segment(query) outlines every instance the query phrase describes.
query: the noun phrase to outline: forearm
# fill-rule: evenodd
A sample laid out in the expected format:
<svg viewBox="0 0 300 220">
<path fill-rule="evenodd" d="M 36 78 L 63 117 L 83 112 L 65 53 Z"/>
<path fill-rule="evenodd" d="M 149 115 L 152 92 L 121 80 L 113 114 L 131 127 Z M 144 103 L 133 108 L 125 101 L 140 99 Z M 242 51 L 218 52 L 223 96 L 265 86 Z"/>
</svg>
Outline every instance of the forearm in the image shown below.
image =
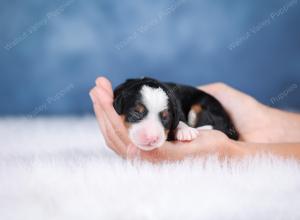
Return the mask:
<svg viewBox="0 0 300 220">
<path fill-rule="evenodd" d="M 293 113 L 280 110 L 268 107 L 266 107 L 266 114 L 272 117 L 268 117 L 269 119 L 268 123 L 269 125 L 269 132 L 271 132 L 273 137 L 277 142 L 294 143 L 300 143 L 300 114 Z"/>
<path fill-rule="evenodd" d="M 264 154 L 271 154 L 275 156 L 278 156 L 286 158 L 293 158 L 299 160 L 300 160 L 300 143 L 269 143 L 271 144 L 265 143 L 251 143 L 235 141 L 231 142 L 232 149 L 236 149 L 233 151 L 236 152 L 235 156 L 243 157 L 246 156 L 252 156 Z"/>
</svg>

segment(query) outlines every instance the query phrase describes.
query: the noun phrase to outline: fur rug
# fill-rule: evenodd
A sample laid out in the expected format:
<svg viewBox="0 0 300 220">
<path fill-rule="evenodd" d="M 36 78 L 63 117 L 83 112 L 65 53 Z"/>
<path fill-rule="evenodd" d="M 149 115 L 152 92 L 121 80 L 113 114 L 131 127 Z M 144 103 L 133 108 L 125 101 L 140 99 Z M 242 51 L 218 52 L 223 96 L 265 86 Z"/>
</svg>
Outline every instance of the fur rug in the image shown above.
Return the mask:
<svg viewBox="0 0 300 220">
<path fill-rule="evenodd" d="M 0 118 L 0 220 L 27 219 L 31 220 L 66 219 L 98 219 L 126 219 L 130 220 L 139 219 L 239 219 L 300 219 L 300 164 L 294 161 L 265 156 L 239 162 L 221 164 L 213 157 L 205 161 L 198 160 L 156 165 L 140 162 L 132 163 L 124 161 L 108 150 L 101 136 L 95 119 L 91 117 L 75 118 L 63 118 L 42 118 L 31 120 L 19 118 Z"/>
</svg>

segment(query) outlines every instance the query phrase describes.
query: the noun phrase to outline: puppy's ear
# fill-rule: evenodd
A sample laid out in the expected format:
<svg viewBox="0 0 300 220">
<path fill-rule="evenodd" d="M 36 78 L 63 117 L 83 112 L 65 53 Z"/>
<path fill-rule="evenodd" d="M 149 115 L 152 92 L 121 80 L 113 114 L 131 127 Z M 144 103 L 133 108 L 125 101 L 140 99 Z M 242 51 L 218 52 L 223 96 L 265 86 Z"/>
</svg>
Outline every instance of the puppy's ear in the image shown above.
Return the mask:
<svg viewBox="0 0 300 220">
<path fill-rule="evenodd" d="M 173 118 L 173 122 L 171 128 L 172 130 L 176 129 L 180 121 L 184 121 L 184 117 L 185 117 L 183 112 L 182 111 L 180 107 L 180 105 L 179 101 L 175 98 L 173 101 L 172 106 Z"/>
<path fill-rule="evenodd" d="M 179 100 L 175 97 L 175 95 L 172 90 L 168 87 L 166 85 L 166 91 L 168 95 L 169 99 L 169 103 L 172 113 L 172 119 L 173 117 L 171 128 L 169 129 L 174 130 L 178 127 L 179 121 L 184 121 L 185 116 L 181 109 Z"/>
<path fill-rule="evenodd" d="M 120 115 L 123 113 L 124 100 L 124 96 L 121 94 L 115 98 L 113 102 L 113 106 L 117 113 Z"/>
<path fill-rule="evenodd" d="M 118 86 L 114 91 L 114 97 L 113 106 L 118 114 L 120 115 L 123 114 L 124 104 L 125 98 L 124 91 L 125 93 L 125 88 L 122 83 L 122 85 Z"/>
<path fill-rule="evenodd" d="M 128 93 L 131 87 L 135 84 L 137 80 L 135 79 L 129 79 L 125 82 L 116 87 L 114 91 L 114 98 L 113 105 L 115 109 L 118 114 L 123 114 L 125 102 L 126 97 L 129 95 Z"/>
</svg>

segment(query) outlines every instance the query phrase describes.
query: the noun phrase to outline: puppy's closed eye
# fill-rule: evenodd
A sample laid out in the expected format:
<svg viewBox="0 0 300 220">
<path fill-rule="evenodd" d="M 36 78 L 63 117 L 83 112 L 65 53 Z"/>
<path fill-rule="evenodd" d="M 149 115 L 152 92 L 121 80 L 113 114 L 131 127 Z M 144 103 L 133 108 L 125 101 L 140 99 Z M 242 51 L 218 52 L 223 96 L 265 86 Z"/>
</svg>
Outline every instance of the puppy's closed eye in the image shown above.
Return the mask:
<svg viewBox="0 0 300 220">
<path fill-rule="evenodd" d="M 134 107 L 134 111 L 138 113 L 144 113 L 146 110 L 145 106 L 143 104 L 139 103 Z"/>
<path fill-rule="evenodd" d="M 168 109 L 166 109 L 164 110 L 159 113 L 161 121 L 164 127 L 168 127 L 170 123 L 170 114 Z"/>
<path fill-rule="evenodd" d="M 146 115 L 147 114 L 147 110 L 143 104 L 139 103 L 135 105 L 129 112 L 127 120 L 129 122 L 137 122 L 143 119 Z"/>
</svg>

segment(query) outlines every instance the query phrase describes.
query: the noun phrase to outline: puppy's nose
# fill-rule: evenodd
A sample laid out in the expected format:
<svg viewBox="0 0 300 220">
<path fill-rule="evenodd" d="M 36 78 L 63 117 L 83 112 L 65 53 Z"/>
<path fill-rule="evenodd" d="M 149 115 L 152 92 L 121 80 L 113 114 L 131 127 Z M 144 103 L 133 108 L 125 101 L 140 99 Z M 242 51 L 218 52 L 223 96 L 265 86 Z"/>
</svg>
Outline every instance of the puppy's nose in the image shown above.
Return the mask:
<svg viewBox="0 0 300 220">
<path fill-rule="evenodd" d="M 157 142 L 159 140 L 159 136 L 155 135 L 148 135 L 150 136 L 146 136 L 146 138 L 145 138 L 147 143 L 149 144 L 153 144 Z"/>
</svg>

